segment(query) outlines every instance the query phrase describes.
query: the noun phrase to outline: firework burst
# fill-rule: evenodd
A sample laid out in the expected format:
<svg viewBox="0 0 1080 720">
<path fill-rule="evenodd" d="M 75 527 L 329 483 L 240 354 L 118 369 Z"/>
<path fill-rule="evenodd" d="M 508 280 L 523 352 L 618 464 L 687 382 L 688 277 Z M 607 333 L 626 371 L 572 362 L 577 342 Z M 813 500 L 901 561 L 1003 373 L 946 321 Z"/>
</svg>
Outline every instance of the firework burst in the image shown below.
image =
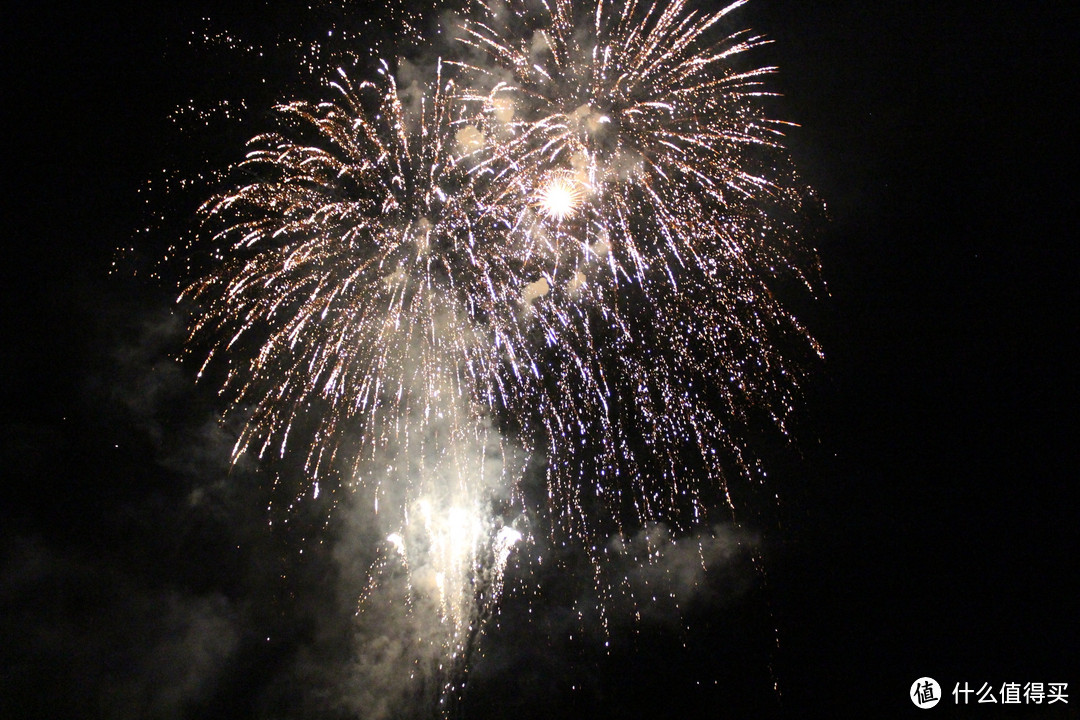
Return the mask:
<svg viewBox="0 0 1080 720">
<path fill-rule="evenodd" d="M 367 447 L 354 457 L 369 457 L 400 417 L 440 415 L 436 406 L 443 395 L 472 404 L 494 403 L 491 344 L 473 320 L 494 292 L 495 275 L 484 246 L 500 242 L 499 208 L 479 205 L 465 173 L 452 152 L 451 110 L 441 75 L 427 93 L 403 98 L 392 75 L 383 70 L 383 82 L 352 84 L 343 72 L 331 85 L 340 95 L 338 101 L 316 104 L 298 101 L 277 106 L 287 131 L 256 136 L 234 175 L 254 181 L 211 198 L 201 209 L 205 236 L 224 251 L 218 268 L 182 293 L 202 310 L 191 330 L 192 339 L 213 341 L 203 368 L 222 355 L 229 364 L 226 388 L 251 415 L 233 453 L 256 449 L 261 458 L 274 445 L 283 454 L 294 426 L 306 419 L 314 425 L 306 468 L 313 482 L 335 455 L 349 421 L 360 421 Z"/>
<path fill-rule="evenodd" d="M 760 99 L 770 94 L 761 84 L 776 68 L 736 69 L 739 56 L 766 42 L 759 36 L 740 31 L 713 43 L 708 40 L 727 15 L 745 2 L 737 2 L 713 14 L 690 13 L 684 0 L 663 4 L 615 3 L 591 0 L 554 0 L 535 6 L 525 0 L 479 5 L 480 18 L 463 20 L 461 40 L 481 57 L 463 64 L 469 80 L 462 98 L 473 107 L 490 143 L 488 167 L 507 196 L 545 187 L 552 173 L 572 174 L 595 202 L 599 230 L 630 229 L 634 217 L 655 216 L 666 252 L 685 252 L 681 245 L 735 235 L 726 225 L 734 210 L 780 190 L 768 150 L 777 148 L 786 123 L 768 118 Z M 642 258 L 650 245 L 642 232 L 628 234 Z M 738 237 L 747 248 L 762 244 Z M 644 264 L 632 269 L 645 273 Z"/>
<path fill-rule="evenodd" d="M 606 537 L 630 523 L 666 522 L 683 531 L 706 526 L 717 499 L 734 509 L 728 482 L 732 468 L 752 479 L 752 464 L 742 448 L 741 433 L 755 413 L 762 412 L 784 431 L 802 373 L 788 351 L 797 345 L 818 353 L 817 345 L 774 295 L 770 284 L 786 275 L 809 283 L 815 257 L 798 242 L 798 219 L 803 198 L 779 148 L 785 123 L 767 117 L 763 83 L 774 67 L 740 68 L 742 55 L 766 41 L 744 30 L 712 39 L 739 1 L 713 13 L 692 13 L 683 0 L 652 4 L 578 0 L 479 2 L 477 12 L 461 22 L 461 39 L 471 56 L 459 63 L 464 75 L 462 101 L 486 141 L 473 174 L 487 177 L 500 202 L 516 209 L 514 229 L 525 237 L 542 292 L 533 292 L 532 338 L 533 363 L 544 367 L 544 377 L 524 394 L 543 433 L 548 463 L 548 507 L 553 526 L 590 548 L 601 587 Z"/>
<path fill-rule="evenodd" d="M 760 417 L 784 431 L 803 377 L 799 358 L 820 349 L 774 294 L 774 284 L 794 278 L 812 287 L 817 261 L 798 236 L 804 195 L 780 148 L 785 123 L 770 119 L 765 104 L 770 67 L 742 67 L 746 53 L 765 41 L 749 32 L 719 32 L 740 1 L 713 13 L 692 12 L 684 0 L 652 4 L 598 0 L 511 1 L 479 4 L 459 25 L 463 59 L 432 64 L 432 81 L 400 83 L 385 64 L 376 82 L 354 82 L 339 69 L 332 101 L 279 104 L 280 129 L 253 138 L 247 156 L 227 173 L 227 188 L 202 205 L 200 240 L 214 256 L 213 269 L 182 292 L 198 311 L 191 327 L 191 352 L 206 350 L 204 367 L 222 367 L 224 389 L 246 421 L 233 453 L 283 456 L 296 446 L 304 452 L 306 477 L 294 503 L 339 472 L 380 517 L 386 538 L 360 609 L 404 570 L 407 612 L 429 611 L 439 618 L 437 666 L 462 661 L 469 642 L 499 597 L 512 548 L 538 523 L 557 545 L 585 549 L 601 599 L 630 586 L 606 570 L 608 560 L 640 526 L 663 523 L 674 536 L 712 531 L 717 508 L 733 514 L 732 479 L 759 480 L 743 437 Z M 547 465 L 543 494 L 535 497 L 521 481 L 528 453 L 542 454 Z"/>
<path fill-rule="evenodd" d="M 453 86 L 438 69 L 432 86 L 402 90 L 384 66 L 381 82 L 353 84 L 343 72 L 331 85 L 339 96 L 333 103 L 282 103 L 283 131 L 256 136 L 233 175 L 251 180 L 203 204 L 204 235 L 223 255 L 214 273 L 192 284 L 183 295 L 200 309 L 191 330 L 192 343 L 211 342 L 204 369 L 218 356 L 227 364 L 225 389 L 248 418 L 233 453 L 287 454 L 290 437 L 301 436 L 307 479 L 296 501 L 344 466 L 348 486 L 363 488 L 365 500 L 391 532 L 373 575 L 393 561 L 407 569 L 409 608 L 438 616 L 440 630 L 425 640 L 446 655 L 432 661 L 448 679 L 447 663 L 464 655 L 465 643 L 500 590 L 503 567 L 520 532 L 507 525 L 517 473 L 509 450 L 487 420 L 502 391 L 497 376 L 499 327 L 488 319 L 507 316 L 499 251 L 507 222 L 498 206 L 488 207 L 478 200 L 456 147 L 462 143 L 453 127 Z"/>
</svg>

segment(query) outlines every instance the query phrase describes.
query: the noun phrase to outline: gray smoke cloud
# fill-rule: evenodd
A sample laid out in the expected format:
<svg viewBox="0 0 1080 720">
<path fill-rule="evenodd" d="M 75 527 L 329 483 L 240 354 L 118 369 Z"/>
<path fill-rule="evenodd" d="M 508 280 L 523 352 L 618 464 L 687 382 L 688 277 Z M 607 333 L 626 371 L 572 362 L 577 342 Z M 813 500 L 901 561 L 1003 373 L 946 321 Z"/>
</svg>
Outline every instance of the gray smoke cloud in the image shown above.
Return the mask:
<svg viewBox="0 0 1080 720">
<path fill-rule="evenodd" d="M 681 538 L 663 523 L 640 529 L 628 542 L 616 539 L 609 544 L 612 559 L 605 570 L 625 578 L 624 593 L 615 597 L 612 615 L 624 625 L 629 617 L 644 623 L 682 625 L 684 609 L 693 603 L 704 601 L 717 606 L 736 600 L 757 581 L 756 572 L 750 559 L 759 542 L 754 536 L 731 525 L 718 525 Z"/>
<path fill-rule="evenodd" d="M 0 566 L 0 631 L 8 641 L 3 653 L 5 698 L 0 704 L 13 703 L 4 715 L 18 718 L 29 710 L 71 716 L 114 718 L 140 717 L 167 720 L 187 717 L 214 693 L 238 646 L 240 629 L 238 608 L 218 592 L 192 593 L 173 587 L 152 587 L 143 579 L 125 570 L 114 556 L 89 557 L 84 552 L 59 550 L 34 537 L 17 537 L 10 544 Z M 9 655 L 10 640 L 15 640 L 16 655 Z"/>
<path fill-rule="evenodd" d="M 248 467 L 229 464 L 229 428 L 223 428 L 215 411 L 194 390 L 192 371 L 173 360 L 183 338 L 183 325 L 171 309 L 150 306 L 135 313 L 125 311 L 123 324 L 94 328 L 100 341 L 98 353 L 89 358 L 72 413 L 39 441 L 26 435 L 10 438 L 12 451 L 35 459 L 24 467 L 14 466 L 18 483 L 36 488 L 42 515 L 31 532 L 20 521 L 0 533 L 0 634 L 9 639 L 0 650 L 0 717 L 183 718 L 202 716 L 235 672 L 246 634 L 251 633 L 249 572 L 242 567 L 240 545 L 261 510 L 248 511 L 252 478 Z M 99 298 L 103 324 L 118 316 L 111 297 Z"/>
</svg>

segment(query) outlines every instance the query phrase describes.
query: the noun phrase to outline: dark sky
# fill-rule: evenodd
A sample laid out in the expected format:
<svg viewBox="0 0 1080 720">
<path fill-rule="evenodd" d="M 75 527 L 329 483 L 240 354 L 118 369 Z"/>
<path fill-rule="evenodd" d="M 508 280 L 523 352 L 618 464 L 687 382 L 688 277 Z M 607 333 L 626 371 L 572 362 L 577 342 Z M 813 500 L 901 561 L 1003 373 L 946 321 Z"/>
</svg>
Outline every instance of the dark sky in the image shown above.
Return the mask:
<svg viewBox="0 0 1080 720">
<path fill-rule="evenodd" d="M 597 636 L 569 640 L 557 590 L 533 607 L 509 600 L 502 629 L 493 633 L 462 710 L 466 717 L 729 717 L 896 716 L 919 713 L 906 698 L 911 682 L 927 674 L 942 683 L 1067 682 L 1080 688 L 1077 570 L 1077 298 L 1076 189 L 1068 161 L 1078 114 L 1065 51 L 1074 43 L 1063 7 L 992 7 L 984 3 L 794 2 L 755 0 L 740 17 L 777 41 L 766 53 L 779 64 L 785 114 L 800 123 L 789 144 L 802 174 L 829 203 L 831 219 L 818 243 L 829 291 L 800 312 L 827 352 L 800 413 L 799 454 L 781 448 L 772 480 L 783 500 L 765 534 L 766 583 L 720 572 L 679 623 L 648 621 L 636 632 L 616 627 L 616 649 L 606 655 Z M 2 25 L 5 204 L 0 390 L 5 411 L 0 441 L 4 491 L 0 531 L 0 718 L 333 717 L 331 665 L 347 651 L 347 589 L 356 584 L 329 555 L 294 553 L 309 518 L 271 529 L 266 522 L 267 474 L 248 462 L 229 470 L 230 429 L 211 422 L 219 406 L 211 388 L 192 386 L 190 369 L 169 361 L 183 337 L 166 288 L 108 272 L 115 248 L 127 244 L 145 215 L 138 188 L 167 161 L 167 113 L 220 77 L 224 85 L 237 79 L 178 50 L 206 14 L 255 37 L 289 23 L 295 8 L 262 12 L 251 2 L 224 10 L 112 2 L 104 4 L 27 3 L 7 13 Z M 1065 709 L 1018 708 L 1010 717 L 1077 717 L 1078 697 Z M 999 717 L 995 708 L 956 709 L 948 695 L 937 715 Z"/>
</svg>

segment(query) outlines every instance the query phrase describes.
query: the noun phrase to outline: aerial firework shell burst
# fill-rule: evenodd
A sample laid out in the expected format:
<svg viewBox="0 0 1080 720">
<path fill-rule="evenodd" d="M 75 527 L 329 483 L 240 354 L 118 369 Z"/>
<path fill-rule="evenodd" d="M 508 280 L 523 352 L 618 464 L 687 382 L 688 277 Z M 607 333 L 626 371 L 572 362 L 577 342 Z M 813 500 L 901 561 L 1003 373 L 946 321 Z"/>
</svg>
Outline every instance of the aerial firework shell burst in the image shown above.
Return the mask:
<svg viewBox="0 0 1080 720">
<path fill-rule="evenodd" d="M 438 569 L 429 589 L 449 630 L 444 644 L 457 655 L 500 589 L 511 548 L 537 522 L 558 545 L 585 549 L 602 596 L 620 584 L 603 570 L 617 538 L 644 524 L 665 523 L 675 532 L 710 531 L 717 507 L 733 513 L 730 479 L 755 476 L 741 436 L 756 417 L 767 418 L 784 433 L 802 379 L 800 357 L 821 351 L 774 293 L 774 284 L 792 279 L 814 286 L 817 259 L 799 238 L 805 195 L 780 148 L 786 123 L 768 118 L 764 83 L 774 68 L 746 66 L 745 55 L 764 41 L 753 33 L 721 31 L 742 0 L 715 12 L 694 12 L 685 0 L 651 3 L 592 0 L 479 2 L 458 22 L 453 60 L 432 65 L 432 81 L 399 84 L 385 64 L 377 81 L 356 83 L 339 70 L 332 101 L 281 103 L 279 130 L 255 137 L 233 176 L 242 179 L 204 204 L 202 237 L 219 260 L 182 293 L 200 309 L 191 326 L 193 343 L 226 368 L 225 388 L 248 415 L 235 452 L 284 453 L 296 438 L 306 453 L 307 489 L 336 472 L 366 489 L 376 512 L 393 516 L 381 566 L 397 555 L 407 566 L 422 549 Z M 516 448 L 544 456 L 546 475 L 542 498 L 521 490 L 523 460 Z"/>
<path fill-rule="evenodd" d="M 745 31 L 710 40 L 739 1 L 713 13 L 691 13 L 683 0 L 654 4 L 564 0 L 482 3 L 462 24 L 461 40 L 471 52 L 460 64 L 464 77 L 462 98 L 487 141 L 475 174 L 488 176 L 499 200 L 516 208 L 515 229 L 532 239 L 530 268 L 543 276 L 549 292 L 534 304 L 533 324 L 544 339 L 542 382 L 525 394 L 546 429 L 549 505 L 554 523 L 593 548 L 626 522 L 666 521 L 684 529 L 702 523 L 719 490 L 729 505 L 725 467 L 749 473 L 738 436 L 749 412 L 763 410 L 781 429 L 794 404 L 800 373 L 798 363 L 779 347 L 799 345 L 819 353 L 812 338 L 775 298 L 769 282 L 786 275 L 809 283 L 816 259 L 798 243 L 798 218 L 803 198 L 779 148 L 785 123 L 768 118 L 763 104 L 770 67 L 738 68 L 740 57 L 765 41 Z"/>
<path fill-rule="evenodd" d="M 439 74 L 420 94 L 400 94 L 394 77 L 383 68 L 381 81 L 353 84 L 343 72 L 331 83 L 338 99 L 323 103 L 291 102 L 278 106 L 284 130 L 255 137 L 236 174 L 256 180 L 212 197 L 202 208 L 205 229 L 216 245 L 228 249 L 214 272 L 192 284 L 183 294 L 203 308 L 191 330 L 192 339 L 212 339 L 207 365 L 218 355 L 228 358 L 227 386 L 249 417 L 233 451 L 286 454 L 290 437 L 299 432 L 307 449 L 305 494 L 329 473 L 346 446 L 348 484 L 365 486 L 374 507 L 394 529 L 387 544 L 407 565 L 419 546 L 439 569 L 413 590 L 437 597 L 438 612 L 450 629 L 436 644 L 460 647 L 476 622 L 475 592 L 495 594 L 516 531 L 489 519 L 492 502 L 509 503 L 497 489 L 513 485 L 503 447 L 486 418 L 499 402 L 497 328 L 483 319 L 504 317 L 501 252 L 505 210 L 482 205 L 456 151 L 452 122 L 454 85 Z M 481 537 L 491 534 L 495 545 L 485 548 Z"/>
<path fill-rule="evenodd" d="M 376 448 L 385 426 L 405 416 L 432 415 L 431 407 L 410 405 L 414 397 L 437 398 L 448 388 L 452 396 L 491 406 L 495 401 L 494 352 L 484 330 L 473 321 L 497 302 L 498 253 L 492 253 L 506 224 L 501 207 L 482 207 L 454 150 L 448 97 L 454 86 L 440 77 L 414 109 L 405 107 L 393 76 L 385 72 L 382 82 L 353 85 L 343 72 L 332 84 L 340 99 L 318 104 L 297 101 L 277 106 L 286 130 L 255 137 L 237 172 L 257 180 L 214 197 L 203 206 L 204 227 L 229 251 L 214 273 L 193 283 L 183 294 L 205 309 L 192 326 L 191 337 L 214 339 L 204 367 L 221 354 L 229 357 L 228 387 L 251 412 L 235 451 L 238 455 L 254 445 L 261 457 L 276 442 L 282 454 L 294 425 L 306 419 L 314 428 L 307 468 L 314 480 L 340 446 L 348 420 L 360 420 L 368 453 Z"/>
</svg>

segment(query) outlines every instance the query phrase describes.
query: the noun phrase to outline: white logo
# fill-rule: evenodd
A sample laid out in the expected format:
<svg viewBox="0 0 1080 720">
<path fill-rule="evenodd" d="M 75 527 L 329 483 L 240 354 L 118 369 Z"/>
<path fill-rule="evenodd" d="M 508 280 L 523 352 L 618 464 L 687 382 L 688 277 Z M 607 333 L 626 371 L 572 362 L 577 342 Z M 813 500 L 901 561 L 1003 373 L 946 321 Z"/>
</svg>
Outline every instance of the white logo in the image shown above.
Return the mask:
<svg viewBox="0 0 1080 720">
<path fill-rule="evenodd" d="M 937 705 L 941 698 L 941 688 L 937 681 L 928 677 L 922 677 L 915 681 L 911 686 L 910 697 L 915 705 L 921 709 L 928 709 Z"/>
</svg>

